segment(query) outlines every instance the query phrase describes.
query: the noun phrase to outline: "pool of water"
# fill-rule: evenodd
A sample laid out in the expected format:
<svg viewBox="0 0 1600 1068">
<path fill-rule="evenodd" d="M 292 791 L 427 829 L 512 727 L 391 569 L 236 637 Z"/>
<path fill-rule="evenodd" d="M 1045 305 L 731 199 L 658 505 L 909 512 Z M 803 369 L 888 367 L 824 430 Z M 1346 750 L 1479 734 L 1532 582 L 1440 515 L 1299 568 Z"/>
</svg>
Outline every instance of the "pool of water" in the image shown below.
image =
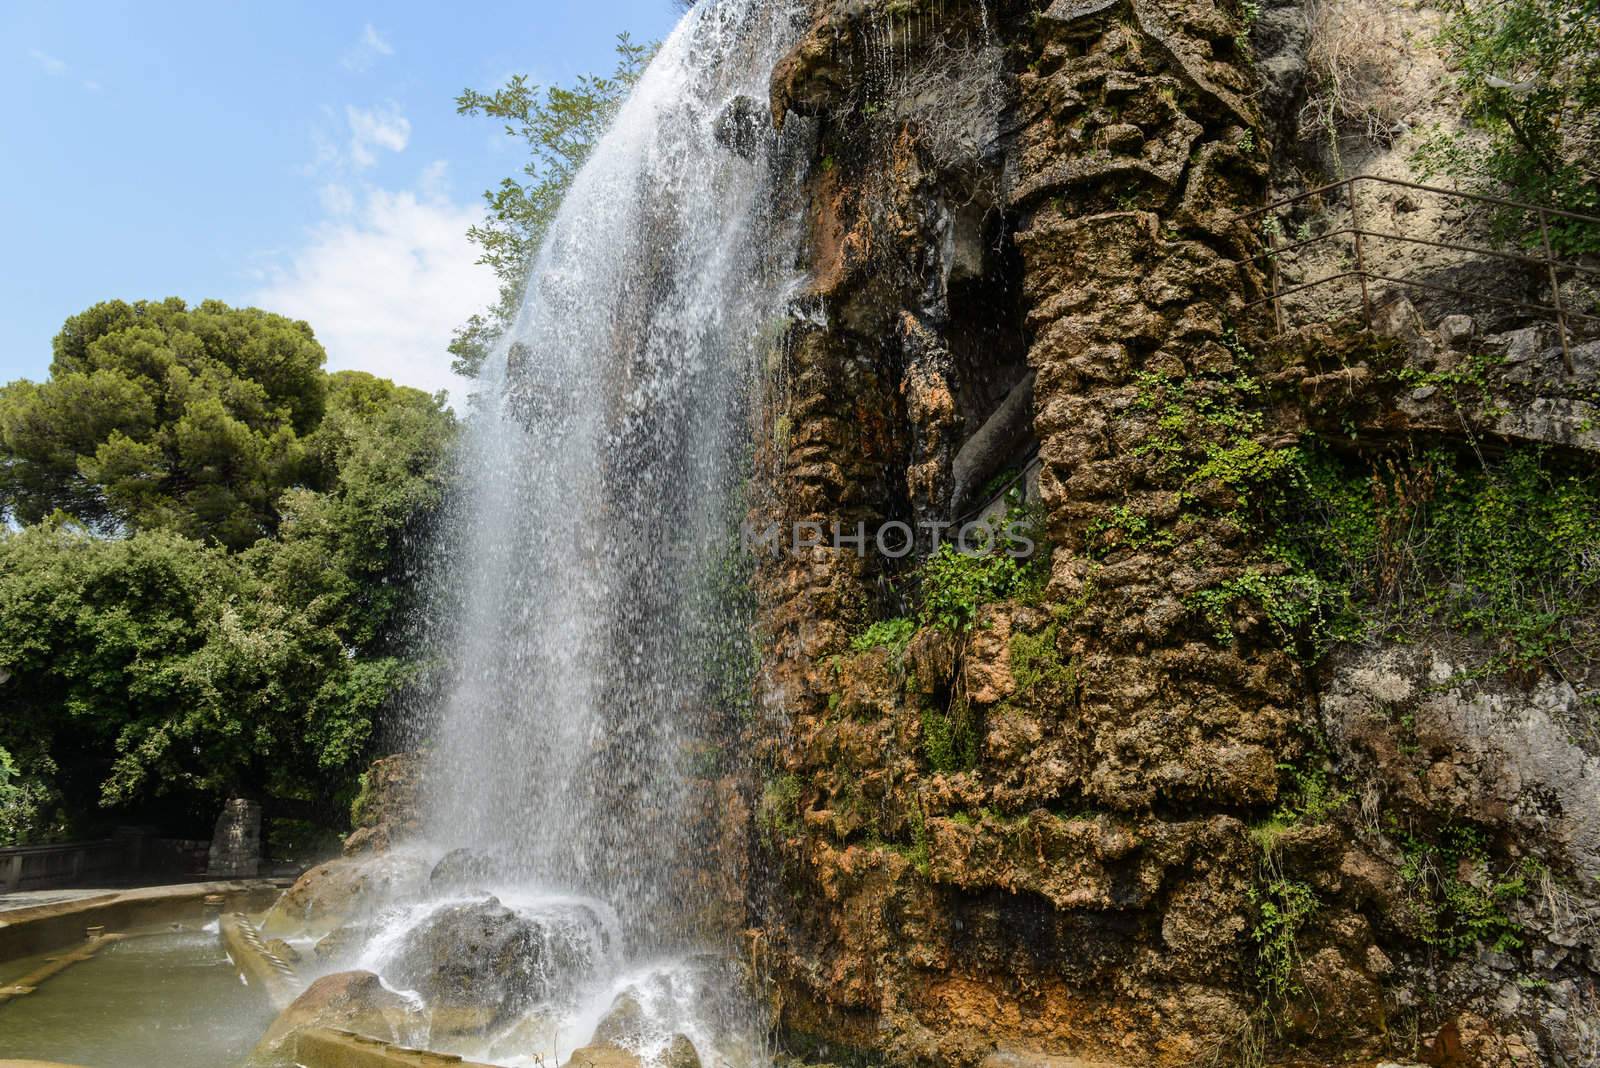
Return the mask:
<svg viewBox="0 0 1600 1068">
<path fill-rule="evenodd" d="M 265 995 L 242 984 L 228 960 L 213 925 L 211 929 L 169 927 L 131 932 L 134 936 L 103 948 L 95 957 L 72 965 L 39 986 L 35 992 L 0 1003 L 0 1058 L 43 1059 L 94 1068 L 229 1068 L 245 1058 L 275 1015 Z M 0 964 L 0 985 L 13 982 L 46 961 L 53 953 Z"/>
</svg>

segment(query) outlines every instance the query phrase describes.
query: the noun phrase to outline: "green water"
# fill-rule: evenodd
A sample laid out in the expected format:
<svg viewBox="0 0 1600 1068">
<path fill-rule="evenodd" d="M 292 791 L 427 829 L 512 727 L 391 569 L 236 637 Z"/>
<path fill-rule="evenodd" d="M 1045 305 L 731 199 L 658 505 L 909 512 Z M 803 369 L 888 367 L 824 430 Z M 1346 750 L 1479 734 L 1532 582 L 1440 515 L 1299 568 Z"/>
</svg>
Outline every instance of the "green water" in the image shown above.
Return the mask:
<svg viewBox="0 0 1600 1068">
<path fill-rule="evenodd" d="M 275 1015 L 264 995 L 241 984 L 214 931 L 190 930 L 148 933 L 105 947 L 94 958 L 73 965 L 41 985 L 35 992 L 0 1004 L 0 1058 L 52 1060 L 92 1068 L 229 1068 L 244 1059 Z M 48 955 L 0 964 L 0 983 L 12 982 L 42 962 Z"/>
</svg>

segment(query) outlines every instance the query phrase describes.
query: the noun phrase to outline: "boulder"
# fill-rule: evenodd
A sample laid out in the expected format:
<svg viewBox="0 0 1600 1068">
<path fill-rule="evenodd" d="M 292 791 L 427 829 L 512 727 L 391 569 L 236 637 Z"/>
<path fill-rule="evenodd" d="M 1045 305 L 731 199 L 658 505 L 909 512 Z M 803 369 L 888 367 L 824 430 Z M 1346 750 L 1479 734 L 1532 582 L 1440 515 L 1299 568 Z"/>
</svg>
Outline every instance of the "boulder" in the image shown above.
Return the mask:
<svg viewBox="0 0 1600 1068">
<path fill-rule="evenodd" d="M 375 929 L 372 925 L 357 923 L 337 927 L 318 941 L 313 947 L 313 955 L 320 961 L 333 961 L 350 958 L 360 951 Z"/>
<path fill-rule="evenodd" d="M 605 1015 L 596 1026 L 590 1042 L 596 1045 L 618 1045 L 639 1044 L 644 1037 L 647 1025 L 646 1017 L 642 1007 L 635 997 L 627 993 L 617 997 Z"/>
<path fill-rule="evenodd" d="M 532 1057 L 537 1060 L 542 1056 L 539 1052 L 554 1044 L 560 1032 L 562 1022 L 560 1018 L 537 1013 L 533 1013 L 524 1017 L 494 1039 L 488 1050 L 488 1059 L 497 1062 Z"/>
<path fill-rule="evenodd" d="M 717 143 L 744 159 L 752 159 L 764 142 L 771 137 L 772 123 L 769 107 L 745 95 L 738 95 L 729 101 L 715 121 L 712 131 Z"/>
<path fill-rule="evenodd" d="M 385 1041 L 409 1043 L 419 1036 L 421 1019 L 406 998 L 384 987 L 376 974 L 364 971 L 345 971 L 324 976 L 313 983 L 275 1019 L 253 1052 L 248 1063 L 254 1068 L 293 1065 L 294 1035 L 303 1030 L 316 1027 L 339 1028 Z"/>
<path fill-rule="evenodd" d="M 643 1068 L 643 1060 L 637 1053 L 618 1047 L 607 1045 L 591 1045 L 576 1049 L 566 1063 L 569 1068 Z"/>
<path fill-rule="evenodd" d="M 575 1068 L 641 1068 L 643 1062 L 640 1056 L 628 1047 L 641 1045 L 645 1038 L 648 1022 L 641 1004 L 632 994 L 622 994 L 617 997 L 597 1025 L 588 1045 L 574 1051 L 567 1064 Z"/>
<path fill-rule="evenodd" d="M 681 1033 L 675 1033 L 671 1039 L 663 1060 L 664 1068 L 702 1068 L 702 1063 L 697 1050 L 690 1039 Z"/>
<path fill-rule="evenodd" d="M 408 933 L 387 975 L 394 984 L 419 993 L 432 1010 L 488 1010 L 477 1021 L 484 1028 L 504 1021 L 538 1001 L 551 997 L 592 964 L 593 927 L 586 927 L 582 919 L 565 916 L 530 917 L 512 911 L 492 896 L 479 901 L 443 906 Z"/>
<path fill-rule="evenodd" d="M 447 853 L 433 868 L 429 878 L 430 887 L 436 894 L 460 890 L 481 889 L 500 875 L 499 867 L 495 859 L 487 854 L 468 848 L 458 848 Z"/>
<path fill-rule="evenodd" d="M 269 909 L 259 925 L 264 933 L 275 935 L 301 931 L 328 932 L 356 917 L 369 915 L 396 902 L 417 898 L 426 890 L 429 866 L 426 860 L 413 854 L 390 853 L 362 858 L 339 858 L 309 869 Z"/>
</svg>

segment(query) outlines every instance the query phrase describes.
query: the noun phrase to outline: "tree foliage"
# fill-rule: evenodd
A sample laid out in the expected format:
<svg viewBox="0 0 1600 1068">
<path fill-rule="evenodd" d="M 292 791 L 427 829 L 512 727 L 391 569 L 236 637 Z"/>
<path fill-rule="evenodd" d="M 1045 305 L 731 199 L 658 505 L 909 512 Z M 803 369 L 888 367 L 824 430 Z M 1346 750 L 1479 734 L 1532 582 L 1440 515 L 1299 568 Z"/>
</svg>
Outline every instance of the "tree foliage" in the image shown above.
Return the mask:
<svg viewBox="0 0 1600 1068">
<path fill-rule="evenodd" d="M 274 529 L 273 506 L 279 492 L 303 478 L 304 436 L 319 424 L 325 405 L 324 353 L 308 325 L 254 309 L 234 309 L 210 300 L 192 310 L 176 298 L 158 302 L 105 302 L 69 319 L 55 341 L 50 381 L 17 381 L 0 390 L 0 441 L 6 457 L 0 471 L 0 499 L 9 517 L 31 523 L 61 509 L 98 531 L 164 528 L 232 548 L 242 548 Z"/>
<path fill-rule="evenodd" d="M 102 304 L 70 320 L 57 342 L 51 381 L 13 383 L 0 392 L 8 512 L 21 527 L 0 534 L 0 753 L 0 836 L 40 835 L 52 783 L 73 819 L 92 818 L 93 806 L 123 807 L 169 793 L 212 799 L 228 794 L 305 800 L 346 790 L 369 751 L 379 711 L 418 670 L 402 634 L 414 592 L 411 550 L 441 505 L 454 421 L 441 399 L 359 372 L 323 373 L 323 351 L 304 324 L 208 301 L 191 312 L 179 302 Z M 117 450 L 138 450 L 142 460 L 108 477 L 105 457 Z M 226 429 L 199 446 L 190 440 L 207 418 Z"/>
<path fill-rule="evenodd" d="M 456 99 L 458 114 L 501 119 L 506 134 L 524 143 L 531 155 L 520 176 L 504 178 L 498 187 L 484 192 L 489 218 L 468 230 L 468 236 L 482 251 L 481 262 L 491 266 L 500 282 L 496 305 L 471 317 L 456 333 L 450 346 L 456 372 L 476 376 L 490 347 L 514 318 L 531 262 L 570 185 L 654 51 L 654 45 L 635 44 L 625 32 L 617 36 L 615 70 L 608 76 L 581 75 L 573 86 L 541 88 L 523 75 L 514 75 L 504 86 L 488 93 L 467 88 Z"/>
<path fill-rule="evenodd" d="M 1419 153 L 1426 170 L 1472 181 L 1521 200 L 1588 215 L 1600 215 L 1600 4 L 1600 0 L 1454 0 L 1440 36 L 1464 97 L 1466 116 L 1477 130 L 1465 133 L 1436 135 Z M 1549 221 L 1551 241 L 1556 250 L 1567 254 L 1600 251 L 1600 226 L 1552 216 Z M 1506 220 L 1521 230 L 1537 233 L 1537 220 Z"/>
</svg>

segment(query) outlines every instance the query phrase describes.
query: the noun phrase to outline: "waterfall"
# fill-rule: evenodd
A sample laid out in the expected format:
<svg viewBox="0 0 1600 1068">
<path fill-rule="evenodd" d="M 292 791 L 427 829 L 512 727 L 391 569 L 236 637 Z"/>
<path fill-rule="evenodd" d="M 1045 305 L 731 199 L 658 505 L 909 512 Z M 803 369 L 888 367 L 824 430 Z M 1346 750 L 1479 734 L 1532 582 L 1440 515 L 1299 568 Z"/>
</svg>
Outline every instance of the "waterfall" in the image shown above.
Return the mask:
<svg viewBox="0 0 1600 1068">
<path fill-rule="evenodd" d="M 690 781 L 718 730 L 715 692 L 731 670 L 726 649 L 749 649 L 746 620 L 720 596 L 734 560 L 756 382 L 802 277 L 796 265 L 806 122 L 790 122 L 780 137 L 765 118 L 770 70 L 796 37 L 797 12 L 763 0 L 706 0 L 688 12 L 643 75 L 569 190 L 536 259 L 518 317 L 483 372 L 468 421 L 463 502 L 456 509 L 448 583 L 460 607 L 433 642 L 453 673 L 448 700 L 437 725 L 429 836 L 440 847 L 469 846 L 495 855 L 505 883 L 526 891 L 586 895 L 613 910 L 632 960 L 686 952 L 696 943 L 692 868 L 701 851 L 692 831 Z"/>
</svg>

